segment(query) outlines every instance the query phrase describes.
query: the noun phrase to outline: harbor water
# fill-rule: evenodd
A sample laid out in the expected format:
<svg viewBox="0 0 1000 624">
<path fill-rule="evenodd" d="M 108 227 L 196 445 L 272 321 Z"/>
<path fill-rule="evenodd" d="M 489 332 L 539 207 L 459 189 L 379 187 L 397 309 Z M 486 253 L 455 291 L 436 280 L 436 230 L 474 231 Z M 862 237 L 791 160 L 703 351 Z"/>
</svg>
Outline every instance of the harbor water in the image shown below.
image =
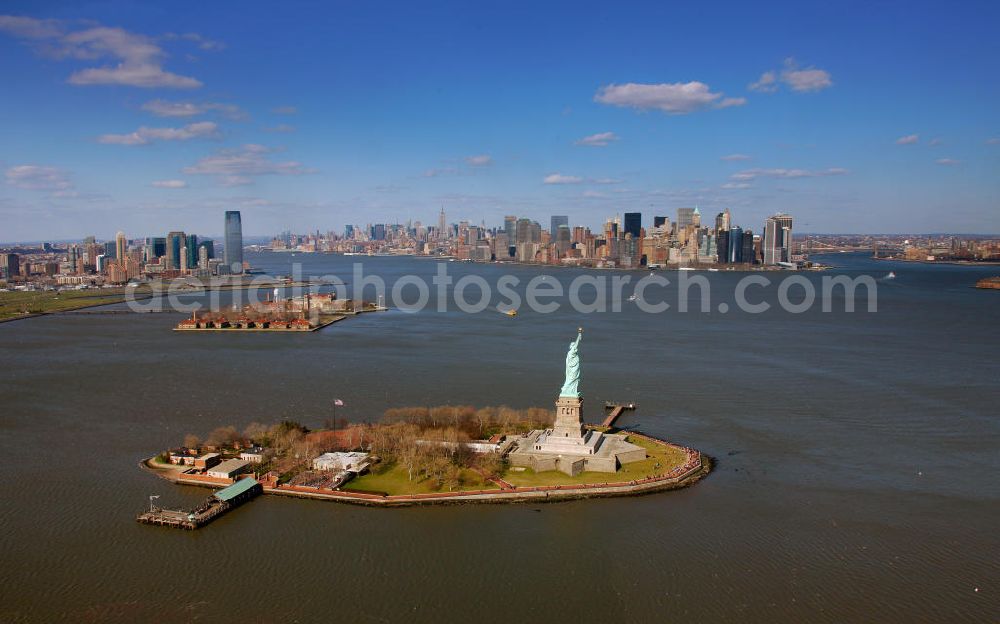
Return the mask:
<svg viewBox="0 0 1000 624">
<path fill-rule="evenodd" d="M 999 292 L 973 289 L 976 280 L 1000 272 L 996 268 L 876 261 L 855 253 L 823 257 L 837 268 L 802 275 L 816 284 L 829 275 L 873 275 L 878 286 L 878 312 L 811 309 L 805 313 L 718 311 L 717 302 L 730 302 L 741 273 L 702 273 L 711 284 L 711 310 L 650 314 L 626 299 L 620 312 L 580 313 L 567 304 L 548 314 L 522 307 L 515 318 L 490 307 L 473 315 L 457 309 L 362 314 L 313 333 L 172 332 L 183 314 L 54 315 L 0 324 L 0 524 L 0 621 L 481 622 L 629 621 L 838 622 L 991 621 L 1000 613 L 1000 423 Z M 141 459 L 218 426 L 292 419 L 320 427 L 338 398 L 337 417 L 373 422 L 390 406 L 456 404 L 552 407 L 562 381 L 563 357 L 579 326 L 585 330 L 580 347 L 585 420 L 600 422 L 605 401 L 636 401 L 639 409 L 624 414 L 618 424 L 699 449 L 716 459 L 715 472 L 692 488 L 647 496 L 536 505 L 481 505 L 380 509 L 263 495 L 198 531 L 171 531 L 134 522 L 153 494 L 164 507 L 194 506 L 208 491 L 169 484 L 136 467 Z M 391 284 L 404 275 L 434 276 L 438 262 L 411 258 L 366 258 L 305 254 L 247 254 L 252 264 L 273 275 L 290 274 L 298 261 L 307 276 L 337 275 L 349 282 L 354 261 Z M 446 263 L 451 276 L 482 275 L 489 283 L 508 273 L 525 283 L 539 274 L 566 285 L 584 270 Z M 753 297 L 773 301 L 774 290 L 761 288 Z"/>
</svg>

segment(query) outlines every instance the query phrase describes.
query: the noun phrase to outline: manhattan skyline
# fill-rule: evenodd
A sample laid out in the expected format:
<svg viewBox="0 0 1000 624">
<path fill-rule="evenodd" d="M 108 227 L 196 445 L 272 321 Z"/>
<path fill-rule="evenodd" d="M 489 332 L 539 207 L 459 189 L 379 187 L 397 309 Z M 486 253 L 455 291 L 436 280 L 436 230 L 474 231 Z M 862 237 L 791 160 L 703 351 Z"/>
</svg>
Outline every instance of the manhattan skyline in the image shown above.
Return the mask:
<svg viewBox="0 0 1000 624">
<path fill-rule="evenodd" d="M 679 206 L 699 206 L 708 215 L 728 208 L 755 224 L 782 210 L 796 214 L 801 232 L 1000 232 L 1000 115 L 996 111 L 999 46 L 990 28 L 999 10 L 986 2 L 939 9 L 929 4 L 808 8 L 777 4 L 757 8 L 719 2 L 705 9 L 633 5 L 622 10 L 577 4 L 505 7 L 296 5 L 274 17 L 257 3 L 237 12 L 234 5 L 46 4 L 11 2 L 0 13 L 0 69 L 8 87 L 0 105 L 6 132 L 0 152 L 0 211 L 4 241 L 113 237 L 118 230 L 149 235 L 166 227 L 219 235 L 218 215 L 223 210 L 242 210 L 250 238 L 282 231 L 341 230 L 347 223 L 431 221 L 439 209 L 493 225 L 510 213 L 545 221 L 555 213 L 594 228 L 615 213 L 673 214 Z"/>
</svg>

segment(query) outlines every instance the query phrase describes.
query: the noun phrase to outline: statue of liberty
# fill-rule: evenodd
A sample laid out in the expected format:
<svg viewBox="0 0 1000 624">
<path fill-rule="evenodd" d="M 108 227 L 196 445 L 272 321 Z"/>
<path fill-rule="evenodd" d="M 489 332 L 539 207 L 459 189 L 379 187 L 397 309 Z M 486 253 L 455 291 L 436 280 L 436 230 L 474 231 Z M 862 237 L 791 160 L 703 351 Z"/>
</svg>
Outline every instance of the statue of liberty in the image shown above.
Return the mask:
<svg viewBox="0 0 1000 624">
<path fill-rule="evenodd" d="M 580 395 L 578 387 L 580 379 L 580 359 L 578 351 L 578 346 L 582 337 L 582 328 L 579 328 L 576 340 L 570 344 L 566 358 L 566 363 L 565 380 L 560 393 L 560 397 L 569 397 L 578 398 Z"/>
</svg>

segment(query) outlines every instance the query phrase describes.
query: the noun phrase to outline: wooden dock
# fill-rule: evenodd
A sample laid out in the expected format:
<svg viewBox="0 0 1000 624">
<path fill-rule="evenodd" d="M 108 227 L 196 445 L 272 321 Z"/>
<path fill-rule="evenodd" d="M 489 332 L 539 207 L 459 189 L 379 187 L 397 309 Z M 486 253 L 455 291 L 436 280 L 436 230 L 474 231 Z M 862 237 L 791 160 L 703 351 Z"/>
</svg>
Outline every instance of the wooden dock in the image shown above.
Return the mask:
<svg viewBox="0 0 1000 624">
<path fill-rule="evenodd" d="M 610 411 L 608 415 L 602 423 L 602 427 L 611 428 L 619 416 L 626 410 L 635 410 L 637 405 L 633 402 L 624 403 L 606 402 L 605 409 Z"/>
<path fill-rule="evenodd" d="M 214 493 L 194 509 L 189 511 L 164 509 L 153 506 L 149 510 L 138 515 L 135 519 L 141 523 L 190 530 L 199 528 L 225 513 L 260 494 L 263 488 L 255 479 L 250 478 L 237 481 L 233 484 Z"/>
</svg>

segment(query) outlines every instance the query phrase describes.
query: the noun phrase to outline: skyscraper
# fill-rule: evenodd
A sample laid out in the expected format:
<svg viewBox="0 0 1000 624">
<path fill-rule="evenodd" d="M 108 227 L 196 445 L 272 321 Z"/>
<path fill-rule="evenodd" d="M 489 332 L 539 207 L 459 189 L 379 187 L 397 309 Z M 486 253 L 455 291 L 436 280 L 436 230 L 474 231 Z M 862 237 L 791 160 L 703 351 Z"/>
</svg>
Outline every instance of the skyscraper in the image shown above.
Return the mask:
<svg viewBox="0 0 1000 624">
<path fill-rule="evenodd" d="M 570 229 L 568 224 L 561 224 L 553 239 L 560 253 L 565 253 L 570 247 L 572 243 L 571 238 L 572 238 Z"/>
<path fill-rule="evenodd" d="M 536 243 L 541 241 L 541 229 L 539 224 L 527 218 L 522 218 L 517 220 L 516 227 L 516 244 L 527 243 Z"/>
<path fill-rule="evenodd" d="M 743 256 L 743 232 L 741 227 L 737 226 L 730 229 L 726 235 L 728 242 L 727 248 L 728 256 L 728 262 L 737 263 L 747 262 Z"/>
<path fill-rule="evenodd" d="M 624 214 L 624 234 L 631 234 L 634 239 L 638 239 L 641 231 L 641 213 L 637 212 L 628 212 Z"/>
<path fill-rule="evenodd" d="M 693 217 L 695 209 L 691 208 L 678 208 L 677 213 L 677 229 L 679 233 L 686 227 L 693 224 L 694 219 Z"/>
<path fill-rule="evenodd" d="M 199 254 L 199 259 L 201 256 L 201 249 L 204 248 L 207 254 L 207 258 L 211 260 L 215 258 L 214 245 L 214 241 L 211 239 L 203 239 L 198 242 Z"/>
<path fill-rule="evenodd" d="M 18 275 L 20 272 L 20 260 L 18 255 L 11 253 L 0 254 L 0 272 L 4 278 L 11 278 Z"/>
<path fill-rule="evenodd" d="M 748 230 L 743 232 L 742 251 L 742 261 L 749 264 L 756 264 L 757 260 L 755 256 L 754 243 L 754 235 L 752 231 Z"/>
<path fill-rule="evenodd" d="M 187 251 L 187 264 L 181 268 L 193 268 L 196 264 L 198 257 L 198 238 L 196 234 L 192 234 L 187 236 L 185 243 Z"/>
<path fill-rule="evenodd" d="M 729 230 L 731 226 L 731 216 L 730 211 L 727 207 L 724 212 L 719 213 L 716 217 L 715 226 L 717 232 Z"/>
<path fill-rule="evenodd" d="M 792 216 L 780 213 L 766 219 L 763 246 L 764 265 L 773 265 L 782 262 L 790 262 L 791 256 L 792 224 Z"/>
<path fill-rule="evenodd" d="M 556 240 L 558 235 L 560 226 L 568 226 L 568 216 L 562 215 L 551 215 L 550 233 L 552 240 Z"/>
<path fill-rule="evenodd" d="M 179 270 L 181 267 L 180 261 L 181 249 L 186 247 L 186 236 L 184 232 L 180 231 L 173 231 L 167 234 L 166 247 L 166 268 L 169 270 Z"/>
<path fill-rule="evenodd" d="M 441 240 L 448 238 L 447 233 L 446 221 L 446 217 L 445 212 L 442 206 L 439 216 L 438 238 Z"/>
<path fill-rule="evenodd" d="M 516 227 L 517 217 L 513 215 L 508 215 L 504 217 L 504 226 L 508 239 L 509 245 L 514 246 L 516 243 Z"/>
<path fill-rule="evenodd" d="M 225 229 L 224 262 L 232 274 L 241 274 L 243 271 L 243 246 L 241 216 L 240 211 L 225 211 Z"/>
<path fill-rule="evenodd" d="M 124 232 L 120 231 L 116 234 L 115 244 L 116 242 L 116 259 L 123 262 L 126 256 L 127 241 Z"/>
</svg>

